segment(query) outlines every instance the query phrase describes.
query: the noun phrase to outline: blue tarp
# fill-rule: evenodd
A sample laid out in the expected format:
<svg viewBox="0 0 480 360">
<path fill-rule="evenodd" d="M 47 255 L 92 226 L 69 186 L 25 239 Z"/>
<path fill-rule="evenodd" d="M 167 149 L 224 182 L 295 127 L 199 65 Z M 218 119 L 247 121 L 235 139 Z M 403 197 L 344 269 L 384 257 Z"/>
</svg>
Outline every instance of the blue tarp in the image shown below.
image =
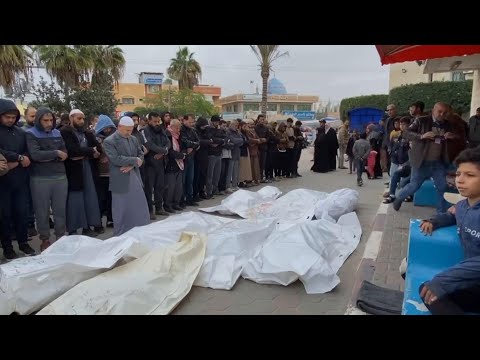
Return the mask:
<svg viewBox="0 0 480 360">
<path fill-rule="evenodd" d="M 366 126 L 372 123 L 376 124 L 385 116 L 385 111 L 381 109 L 368 107 L 364 107 L 362 108 L 358 108 L 351 110 L 348 114 L 349 119 L 350 123 L 350 130 L 356 130 L 361 132 L 365 131 Z"/>
</svg>

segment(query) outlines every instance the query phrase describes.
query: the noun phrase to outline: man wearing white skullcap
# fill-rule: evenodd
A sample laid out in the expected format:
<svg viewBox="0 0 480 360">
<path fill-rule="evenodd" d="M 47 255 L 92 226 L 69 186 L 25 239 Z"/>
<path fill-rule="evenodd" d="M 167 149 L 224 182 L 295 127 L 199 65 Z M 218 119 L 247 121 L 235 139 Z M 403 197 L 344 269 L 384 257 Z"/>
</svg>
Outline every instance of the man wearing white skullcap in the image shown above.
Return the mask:
<svg viewBox="0 0 480 360">
<path fill-rule="evenodd" d="M 94 237 L 104 232 L 102 224 L 95 182 L 96 164 L 94 160 L 99 158 L 103 149 L 92 131 L 86 129 L 85 122 L 85 115 L 78 109 L 74 109 L 69 114 L 70 124 L 61 127 L 60 131 L 65 143 L 69 157 L 65 161 L 65 165 L 68 181 L 67 218 L 66 222 L 68 234 L 77 234 L 78 229 L 83 228 L 83 235 Z M 90 228 L 94 227 L 94 231 Z"/>
<path fill-rule="evenodd" d="M 107 138 L 104 143 L 104 148 L 109 160 L 110 168 L 110 190 L 112 193 L 112 212 L 114 227 L 114 236 L 118 236 L 135 227 L 139 226 L 148 225 L 150 216 L 139 169 L 143 163 L 144 155 L 141 146 L 135 136 L 132 136 L 135 124 L 132 118 L 125 116 L 120 119 L 118 126 L 118 130 L 112 135 Z"/>
</svg>

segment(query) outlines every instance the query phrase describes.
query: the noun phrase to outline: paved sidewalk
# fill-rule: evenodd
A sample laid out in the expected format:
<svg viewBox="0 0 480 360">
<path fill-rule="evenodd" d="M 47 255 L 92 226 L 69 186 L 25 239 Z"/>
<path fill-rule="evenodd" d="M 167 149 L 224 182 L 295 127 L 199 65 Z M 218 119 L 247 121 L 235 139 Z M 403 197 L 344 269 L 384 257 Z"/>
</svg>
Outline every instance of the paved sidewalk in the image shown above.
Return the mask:
<svg viewBox="0 0 480 360">
<path fill-rule="evenodd" d="M 403 203 L 400 211 L 396 212 L 392 206 L 380 203 L 374 223 L 371 235 L 367 241 L 366 250 L 360 262 L 355 278 L 351 300 L 347 309 L 346 314 L 355 315 L 366 315 L 361 311 L 356 309 L 355 305 L 359 290 L 363 281 L 369 281 L 379 286 L 402 291 L 404 290 L 404 281 L 400 274 L 399 269 L 402 259 L 407 256 L 408 244 L 409 227 L 411 219 L 423 219 L 428 218 L 435 214 L 435 208 L 414 206 L 413 203 Z"/>
<path fill-rule="evenodd" d="M 385 224 L 380 249 L 376 261 L 373 282 L 378 285 L 386 287 L 391 289 L 404 291 L 404 281 L 401 277 L 399 271 L 399 267 L 403 258 L 407 256 L 409 228 L 410 219 L 423 219 L 428 218 L 435 214 L 435 208 L 413 206 L 413 203 L 404 203 L 399 212 L 396 212 L 390 204 L 388 207 Z"/>
</svg>

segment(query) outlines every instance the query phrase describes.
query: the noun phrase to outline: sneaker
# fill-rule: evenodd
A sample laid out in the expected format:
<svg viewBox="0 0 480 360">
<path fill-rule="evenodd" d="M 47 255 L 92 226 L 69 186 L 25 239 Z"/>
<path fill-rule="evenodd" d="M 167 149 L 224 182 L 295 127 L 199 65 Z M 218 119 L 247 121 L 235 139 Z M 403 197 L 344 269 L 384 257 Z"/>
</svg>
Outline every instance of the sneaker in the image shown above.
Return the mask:
<svg viewBox="0 0 480 360">
<path fill-rule="evenodd" d="M 23 244 L 19 244 L 19 250 L 24 253 L 24 254 L 28 256 L 32 256 L 36 254 L 34 249 L 27 243 L 21 243 Z"/>
<path fill-rule="evenodd" d="M 113 228 L 114 226 L 113 221 L 107 221 L 106 226 L 108 228 Z"/>
<path fill-rule="evenodd" d="M 13 248 L 14 247 L 10 248 L 3 249 L 3 253 L 4 257 L 8 260 L 7 261 L 15 260 L 14 259 L 18 258 L 18 256 L 16 252 L 15 252 Z"/>
<path fill-rule="evenodd" d="M 403 201 L 406 202 L 413 202 L 413 196 L 409 196 Z"/>
<path fill-rule="evenodd" d="M 401 207 L 402 203 L 402 201 L 399 201 L 398 198 L 393 201 L 392 206 L 395 211 L 399 211 Z"/>
<path fill-rule="evenodd" d="M 28 237 L 33 237 L 38 235 L 38 233 L 35 227 L 33 226 L 34 227 L 29 227 L 28 230 Z"/>
<path fill-rule="evenodd" d="M 359 186 L 359 187 L 363 185 L 363 180 L 358 180 L 357 182 L 357 186 Z"/>
</svg>

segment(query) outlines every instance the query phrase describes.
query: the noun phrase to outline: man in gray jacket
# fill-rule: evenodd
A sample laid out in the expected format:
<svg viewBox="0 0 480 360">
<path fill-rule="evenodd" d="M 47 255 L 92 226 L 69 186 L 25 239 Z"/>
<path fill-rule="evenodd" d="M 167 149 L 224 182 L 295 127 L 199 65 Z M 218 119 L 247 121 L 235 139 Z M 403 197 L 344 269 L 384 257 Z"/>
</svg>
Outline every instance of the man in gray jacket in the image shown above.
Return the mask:
<svg viewBox="0 0 480 360">
<path fill-rule="evenodd" d="M 131 229 L 138 226 L 148 225 L 150 217 L 146 198 L 144 194 L 143 186 L 139 169 L 143 163 L 144 155 L 141 146 L 136 137 L 132 136 L 134 128 L 134 123 L 131 118 L 125 116 L 120 119 L 117 131 L 106 139 L 104 143 L 104 150 L 109 160 L 110 168 L 110 190 L 112 193 L 112 212 L 114 227 L 114 236 L 119 236 Z"/>
<path fill-rule="evenodd" d="M 356 140 L 352 150 L 356 164 L 357 178 L 357 186 L 363 186 L 362 174 L 365 169 L 365 162 L 370 152 L 370 143 L 366 140 L 367 136 L 366 132 L 360 135 L 360 139 Z"/>
<path fill-rule="evenodd" d="M 65 234 L 66 220 L 66 206 L 68 190 L 68 185 L 65 168 L 63 161 L 67 159 L 67 152 L 65 143 L 59 130 L 55 129 L 55 118 L 52 111 L 46 108 L 39 108 L 36 113 L 34 127 L 29 128 L 26 132 L 27 147 L 31 159 L 30 174 L 30 185 L 37 228 L 42 242 L 41 247 L 41 251 L 45 250 L 50 244 L 50 228 L 49 224 L 50 212 L 50 206 L 53 212 L 56 239 L 61 238 Z"/>
</svg>

